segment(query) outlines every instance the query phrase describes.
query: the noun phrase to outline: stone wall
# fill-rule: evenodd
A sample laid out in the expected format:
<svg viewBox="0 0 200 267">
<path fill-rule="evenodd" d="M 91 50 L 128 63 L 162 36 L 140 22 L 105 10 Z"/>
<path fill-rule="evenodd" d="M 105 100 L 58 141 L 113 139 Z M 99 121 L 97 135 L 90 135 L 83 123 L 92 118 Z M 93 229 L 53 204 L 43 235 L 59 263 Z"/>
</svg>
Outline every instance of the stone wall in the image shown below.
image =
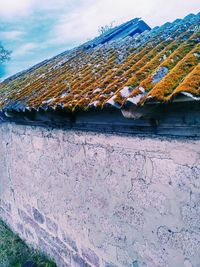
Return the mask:
<svg viewBox="0 0 200 267">
<path fill-rule="evenodd" d="M 112 135 L 57 130 L 4 123 L 0 125 L 0 137 L 1 141 L 0 152 L 0 216 L 5 221 L 23 238 L 31 244 L 40 248 L 54 257 L 59 266 L 136 267 L 200 267 L 200 140 L 178 139 Z"/>
</svg>

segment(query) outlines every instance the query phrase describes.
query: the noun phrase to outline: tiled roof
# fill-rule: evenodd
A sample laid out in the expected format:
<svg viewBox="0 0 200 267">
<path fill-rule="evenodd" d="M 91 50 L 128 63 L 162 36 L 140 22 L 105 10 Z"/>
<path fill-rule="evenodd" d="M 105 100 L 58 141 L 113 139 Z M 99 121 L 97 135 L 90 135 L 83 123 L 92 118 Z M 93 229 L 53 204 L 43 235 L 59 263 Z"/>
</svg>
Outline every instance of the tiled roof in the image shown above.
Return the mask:
<svg viewBox="0 0 200 267">
<path fill-rule="evenodd" d="M 167 23 L 162 26 L 149 30 L 147 26 L 137 19 L 132 21 L 132 29 L 128 23 L 114 29 L 115 33 L 120 34 L 117 38 L 110 31 L 108 35 L 97 38 L 71 51 L 66 52 L 27 71 L 22 74 L 6 80 L 0 86 L 0 108 L 9 110 L 42 109 L 62 107 L 68 109 L 87 109 L 91 107 L 104 107 L 108 105 L 120 108 L 127 104 L 142 105 L 150 101 L 166 102 L 171 101 L 176 97 L 182 95 L 198 100 L 200 100 L 200 32 L 199 28 L 200 22 L 200 13 L 196 15 L 190 15 L 181 20 L 178 19 L 172 23 Z M 126 29 L 120 32 L 122 26 Z M 134 23 L 140 26 L 136 27 Z"/>
</svg>

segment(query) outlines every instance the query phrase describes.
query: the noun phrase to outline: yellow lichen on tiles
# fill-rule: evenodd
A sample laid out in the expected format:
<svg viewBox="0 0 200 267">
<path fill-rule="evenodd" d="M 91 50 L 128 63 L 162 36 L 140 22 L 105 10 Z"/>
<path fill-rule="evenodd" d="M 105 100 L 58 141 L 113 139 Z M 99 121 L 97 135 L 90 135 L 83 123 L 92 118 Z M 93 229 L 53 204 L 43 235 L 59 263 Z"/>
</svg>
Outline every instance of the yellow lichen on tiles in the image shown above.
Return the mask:
<svg viewBox="0 0 200 267">
<path fill-rule="evenodd" d="M 168 100 L 169 100 L 179 93 L 181 92 L 185 92 L 190 93 L 194 96 L 200 96 L 200 62 L 193 70 L 192 72 L 188 74 L 188 75 L 183 81 L 173 92 L 168 98 Z"/>
<path fill-rule="evenodd" d="M 76 95 L 77 93 L 77 98 L 83 95 L 83 94 L 87 93 L 89 86 L 96 80 L 94 76 L 94 73 L 90 70 L 90 72 L 86 73 L 88 74 L 84 73 L 82 74 L 83 78 L 80 84 L 74 83 L 76 84 L 72 85 L 72 89 L 71 94 L 68 95 L 68 97 L 64 98 L 63 101 L 65 104 L 65 106 L 67 106 L 67 102 L 73 101 L 75 93 Z M 105 65 L 105 62 L 99 61 L 95 61 L 92 65 L 90 62 L 90 65 L 93 69 L 95 63 L 96 65 L 97 63 L 101 66 Z M 114 59 L 115 55 L 111 50 L 111 54 L 108 58 L 108 62 L 112 62 Z M 75 103 L 79 102 L 78 101 L 78 99 L 76 99 Z M 101 69 L 103 70 L 102 66 Z M 104 70 L 105 72 L 105 69 Z"/>
<path fill-rule="evenodd" d="M 150 97 L 160 101 L 165 101 L 169 100 L 167 95 L 171 94 L 187 75 L 199 64 L 200 60 L 200 58 L 195 56 L 195 53 L 200 53 L 200 44 L 199 44 L 189 53 L 171 70 L 168 75 L 157 84 L 155 86 L 148 94 L 143 101 Z"/>
<path fill-rule="evenodd" d="M 134 53 L 128 62 L 124 62 L 126 63 L 118 70 L 110 74 L 102 83 L 98 84 L 103 90 L 102 89 L 101 93 L 93 97 L 90 101 L 90 103 L 95 101 L 99 98 L 100 94 L 104 93 L 109 94 L 114 88 L 115 90 L 113 91 L 117 91 L 117 87 L 119 87 L 119 85 L 125 83 L 127 80 L 130 74 L 134 71 L 134 67 L 135 65 L 141 57 L 142 57 L 152 49 L 152 46 L 148 46 L 150 47 L 146 47 L 137 54 Z M 115 75 L 119 73 L 118 72 L 119 70 L 122 74 L 122 75 L 116 78 Z M 105 101 L 109 99 L 110 95 L 107 96 L 109 97 L 105 99 Z M 129 69 L 128 67 L 129 65 Z M 123 71 L 124 69 L 124 73 Z"/>
<path fill-rule="evenodd" d="M 168 41 L 169 45 L 165 47 L 164 43 L 166 44 L 166 42 L 164 42 L 160 44 L 153 49 L 149 50 L 149 53 L 145 53 L 143 57 L 142 56 L 142 61 L 140 60 L 134 64 L 132 68 L 129 68 L 129 69 L 123 76 L 128 78 L 122 79 L 118 79 L 113 83 L 111 83 L 108 87 L 112 88 L 117 84 L 118 89 L 116 90 L 116 94 L 121 91 L 123 87 L 128 86 L 134 88 L 139 81 L 143 79 L 151 73 L 160 63 L 160 58 L 161 58 L 168 55 L 168 54 L 172 53 L 173 50 L 177 48 L 179 44 L 178 41 L 170 42 L 172 42 L 172 44 Z M 132 70 L 132 74 L 135 73 L 128 81 L 130 70 Z M 160 49 L 161 51 L 159 54 L 157 53 Z M 145 60 L 148 63 L 144 65 Z M 134 78 L 136 82 L 134 84 Z M 182 37 L 182 34 L 179 36 Z M 107 88 L 106 89 L 104 92 L 106 92 Z M 108 99 L 104 102 L 108 101 Z M 155 57 L 153 56 L 156 55 Z M 149 62 L 147 61 L 150 60 Z M 124 99 L 125 100 L 125 96 Z"/>
<path fill-rule="evenodd" d="M 184 58 L 184 56 L 192 50 L 198 42 L 198 38 L 200 37 L 200 32 L 196 33 L 194 33 L 189 39 L 182 44 L 180 43 L 182 43 L 180 39 L 178 40 L 180 45 L 175 51 L 173 51 L 176 46 L 177 48 L 177 42 L 176 40 L 173 44 L 173 49 L 169 47 L 169 48 L 172 53 L 162 62 L 152 75 L 150 73 L 147 78 L 142 81 L 141 82 L 139 86 L 143 87 L 147 92 L 151 90 L 158 81 L 154 81 L 154 75 L 161 70 L 166 70 L 163 76 L 161 75 L 160 79 L 164 78 L 164 77 L 180 60 Z M 190 35 L 191 33 L 191 31 L 187 31 L 189 32 L 182 34 L 181 38 L 184 37 L 184 39 L 187 33 L 187 38 L 189 33 Z M 145 68 L 141 70 L 142 71 L 144 71 Z"/>
<path fill-rule="evenodd" d="M 135 67 L 137 70 L 134 75 L 130 78 L 126 84 L 127 86 L 131 86 L 135 87 L 139 85 L 142 80 L 157 67 L 160 62 L 160 57 L 161 57 L 167 53 L 175 46 L 173 45 L 175 44 L 171 45 L 172 39 L 170 43 L 170 41 L 165 41 L 160 44 L 151 51 L 146 55 L 137 63 Z M 178 47 L 178 43 L 177 45 L 174 49 Z"/>
</svg>

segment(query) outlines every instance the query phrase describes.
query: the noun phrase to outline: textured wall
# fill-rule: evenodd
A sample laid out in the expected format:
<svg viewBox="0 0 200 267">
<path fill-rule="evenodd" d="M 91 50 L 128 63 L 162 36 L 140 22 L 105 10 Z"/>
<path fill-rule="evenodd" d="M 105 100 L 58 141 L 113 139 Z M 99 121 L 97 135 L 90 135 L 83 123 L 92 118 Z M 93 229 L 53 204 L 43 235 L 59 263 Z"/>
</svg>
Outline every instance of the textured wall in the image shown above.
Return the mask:
<svg viewBox="0 0 200 267">
<path fill-rule="evenodd" d="M 37 245 L 55 257 L 59 266 L 101 266 L 112 267 L 116 266 L 135 267 L 200 267 L 200 140 L 163 139 L 143 137 L 108 135 L 80 132 L 53 130 L 36 127 L 19 126 L 5 123 L 0 125 L 0 136 L 1 140 L 0 153 L 0 215 L 16 231 L 30 243 Z"/>
</svg>

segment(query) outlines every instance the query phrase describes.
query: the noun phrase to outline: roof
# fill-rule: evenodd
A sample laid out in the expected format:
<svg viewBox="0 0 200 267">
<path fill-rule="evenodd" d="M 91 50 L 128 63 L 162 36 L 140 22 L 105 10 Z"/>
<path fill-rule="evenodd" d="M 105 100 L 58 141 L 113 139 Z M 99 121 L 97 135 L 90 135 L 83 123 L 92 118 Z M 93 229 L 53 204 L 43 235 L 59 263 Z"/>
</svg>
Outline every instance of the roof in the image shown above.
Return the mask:
<svg viewBox="0 0 200 267">
<path fill-rule="evenodd" d="M 85 110 L 90 108 L 112 106 L 112 107 L 121 108 L 128 104 L 140 106 L 153 101 L 157 101 L 163 103 L 171 101 L 181 95 L 194 100 L 200 100 L 200 32 L 199 28 L 200 18 L 200 13 L 196 15 L 191 14 L 183 19 L 178 19 L 171 23 L 167 23 L 160 27 L 156 27 L 151 30 L 144 22 L 139 19 L 135 19 L 115 28 L 111 31 L 79 47 L 61 54 L 30 69 L 20 74 L 6 80 L 0 84 L 0 110 L 14 110 L 19 111 L 45 109 L 55 109 L 59 108 L 72 110 L 81 109 Z"/>
</svg>

